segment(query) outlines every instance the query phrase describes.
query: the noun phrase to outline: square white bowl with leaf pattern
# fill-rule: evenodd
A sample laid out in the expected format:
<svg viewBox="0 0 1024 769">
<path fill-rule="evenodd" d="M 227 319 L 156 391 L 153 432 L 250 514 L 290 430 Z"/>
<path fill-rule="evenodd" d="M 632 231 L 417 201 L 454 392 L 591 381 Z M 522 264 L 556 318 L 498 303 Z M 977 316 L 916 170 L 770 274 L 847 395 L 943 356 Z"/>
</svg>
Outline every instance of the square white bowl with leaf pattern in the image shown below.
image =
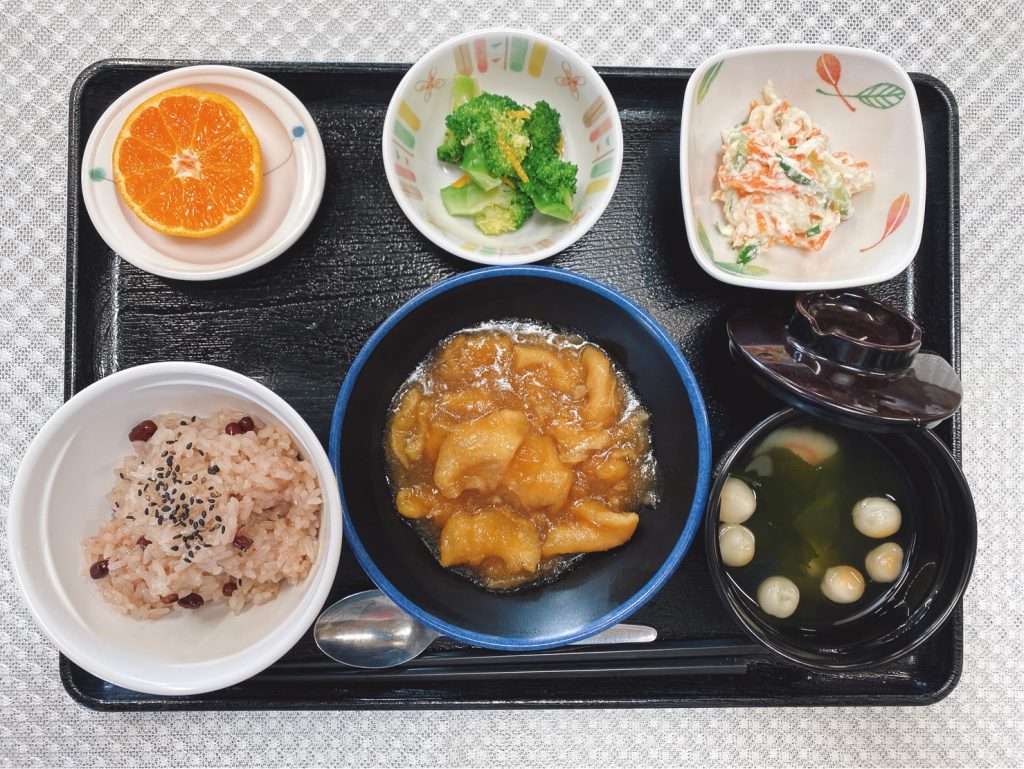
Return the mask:
<svg viewBox="0 0 1024 769">
<path fill-rule="evenodd" d="M 892 59 L 877 52 L 847 47 L 808 45 L 774 45 L 723 52 L 702 63 L 691 76 L 685 92 L 680 141 L 681 182 L 685 224 L 690 249 L 701 268 L 717 279 L 737 285 L 780 290 L 803 290 L 842 288 L 882 282 L 904 271 L 917 253 L 923 229 L 926 182 L 924 139 L 919 104 L 910 77 Z M 746 120 L 752 100 L 761 103 L 764 86 L 770 80 L 778 97 L 805 111 L 830 140 L 831 152 L 846 151 L 859 161 L 866 161 L 875 174 L 874 186 L 852 197 L 853 214 L 838 226 L 820 252 L 782 245 L 771 246 L 747 264 L 737 264 L 737 253 L 716 225 L 725 223 L 721 204 L 711 199 L 718 186 L 717 170 L 722 158 L 722 130 Z"/>
<path fill-rule="evenodd" d="M 456 256 L 478 263 L 506 265 L 539 261 L 560 252 L 582 237 L 602 215 L 616 188 L 622 165 L 622 129 L 617 107 L 605 83 L 589 64 L 561 43 L 535 33 L 511 29 L 491 29 L 472 32 L 447 41 L 424 55 L 406 74 L 394 94 L 385 118 L 382 146 L 386 176 L 400 208 L 425 237 Z M 463 175 L 459 167 L 439 161 L 435 152 L 445 136 L 445 119 L 451 112 L 452 83 L 458 74 L 475 77 L 479 91 L 508 96 L 528 108 L 543 99 L 560 113 L 565 159 L 578 167 L 573 221 L 567 222 L 535 212 L 518 231 L 489 237 L 476 228 L 472 217 L 450 216 L 445 209 L 438 192 Z"/>
</svg>

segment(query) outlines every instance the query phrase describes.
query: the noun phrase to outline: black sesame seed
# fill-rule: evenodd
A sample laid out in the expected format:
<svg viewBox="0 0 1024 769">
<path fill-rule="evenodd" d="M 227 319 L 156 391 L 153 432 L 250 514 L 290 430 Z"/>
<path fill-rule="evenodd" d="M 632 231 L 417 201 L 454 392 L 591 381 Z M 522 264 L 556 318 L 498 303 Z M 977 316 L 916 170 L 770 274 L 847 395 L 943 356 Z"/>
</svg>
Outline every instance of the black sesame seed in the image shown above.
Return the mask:
<svg viewBox="0 0 1024 769">
<path fill-rule="evenodd" d="M 137 496 L 141 497 L 142 495 L 142 490 L 137 490 Z"/>
<path fill-rule="evenodd" d="M 194 443 L 190 442 L 186 444 L 186 450 L 191 450 L 193 446 L 193 444 Z"/>
<path fill-rule="evenodd" d="M 215 517 L 215 521 L 219 523 L 222 522 L 222 518 L 220 515 L 216 515 Z"/>
<path fill-rule="evenodd" d="M 194 414 L 193 416 L 191 416 L 190 420 L 193 424 L 196 420 L 197 418 Z"/>
<path fill-rule="evenodd" d="M 119 472 L 119 477 L 122 479 L 124 479 L 124 475 L 123 472 Z"/>
<path fill-rule="evenodd" d="M 166 504 L 161 507 L 161 511 L 165 513 L 170 511 L 170 509 L 171 509 L 169 505 Z"/>
<path fill-rule="evenodd" d="M 135 517 L 131 515 L 128 515 L 124 517 L 129 520 L 135 520 Z"/>
<path fill-rule="evenodd" d="M 182 560 L 186 563 L 190 563 L 192 562 L 190 558 L 188 557 L 186 557 Z"/>
<path fill-rule="evenodd" d="M 179 550 L 179 546 L 177 545 L 173 545 L 170 549 L 173 551 L 177 551 Z"/>
<path fill-rule="evenodd" d="M 171 439 L 166 441 L 164 442 L 169 445 L 175 443 L 175 439 Z"/>
<path fill-rule="evenodd" d="M 208 472 L 213 475 L 215 475 L 219 473 L 220 469 L 217 465 L 213 465 L 208 468 Z"/>
</svg>

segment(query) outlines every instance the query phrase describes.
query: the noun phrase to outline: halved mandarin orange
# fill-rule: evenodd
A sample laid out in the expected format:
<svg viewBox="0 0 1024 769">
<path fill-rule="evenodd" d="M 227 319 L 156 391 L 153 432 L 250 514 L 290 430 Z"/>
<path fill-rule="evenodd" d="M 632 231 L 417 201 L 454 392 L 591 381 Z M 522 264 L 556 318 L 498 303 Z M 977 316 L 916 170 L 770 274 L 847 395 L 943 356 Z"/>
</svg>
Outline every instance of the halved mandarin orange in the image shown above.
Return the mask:
<svg viewBox="0 0 1024 769">
<path fill-rule="evenodd" d="M 206 238 L 224 232 L 238 223 L 250 213 L 259 198 L 262 184 L 262 162 L 259 142 L 248 121 L 235 103 L 222 95 L 190 88 L 176 88 L 155 95 L 138 106 L 128 118 L 118 134 L 113 151 L 113 176 L 118 190 L 133 213 L 150 227 L 165 234 L 196 238 Z"/>
</svg>

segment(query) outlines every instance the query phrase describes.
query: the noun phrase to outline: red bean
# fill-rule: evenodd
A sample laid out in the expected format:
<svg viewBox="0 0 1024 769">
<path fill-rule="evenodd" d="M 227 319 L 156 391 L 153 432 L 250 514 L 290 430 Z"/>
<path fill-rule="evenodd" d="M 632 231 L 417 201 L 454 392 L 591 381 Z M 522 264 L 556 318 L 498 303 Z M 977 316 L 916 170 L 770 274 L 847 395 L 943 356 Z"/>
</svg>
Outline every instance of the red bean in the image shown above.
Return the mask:
<svg viewBox="0 0 1024 769">
<path fill-rule="evenodd" d="M 136 545 L 144 549 L 152 542 L 143 536 L 140 536 L 136 543 Z"/>
<path fill-rule="evenodd" d="M 170 604 L 175 603 L 178 599 L 178 593 L 173 593 L 163 596 L 161 596 L 160 599 L 163 604 Z"/>
<path fill-rule="evenodd" d="M 89 572 L 92 579 L 97 580 L 109 575 L 109 566 L 108 559 L 103 559 L 91 564 Z"/>
<path fill-rule="evenodd" d="M 157 425 L 151 420 L 144 420 L 133 427 L 129 433 L 128 437 L 130 441 L 147 441 L 154 435 L 157 430 Z"/>
<path fill-rule="evenodd" d="M 237 583 L 230 581 L 224 584 L 222 588 L 223 595 L 230 597 L 234 593 L 237 588 Z"/>
<path fill-rule="evenodd" d="M 253 420 L 250 416 L 245 416 L 238 420 L 238 425 L 243 433 L 257 430 L 256 429 L 255 424 Z"/>
<path fill-rule="evenodd" d="M 225 433 L 229 435 L 237 435 L 243 432 L 238 422 L 229 422 L 225 427 Z"/>
<path fill-rule="evenodd" d="M 233 539 L 233 545 L 240 550 L 244 551 L 251 547 L 253 543 L 252 538 L 239 534 Z"/>
<path fill-rule="evenodd" d="M 178 599 L 178 605 L 188 609 L 197 609 L 203 606 L 204 600 L 201 595 L 195 593 L 191 593 L 182 598 Z"/>
</svg>

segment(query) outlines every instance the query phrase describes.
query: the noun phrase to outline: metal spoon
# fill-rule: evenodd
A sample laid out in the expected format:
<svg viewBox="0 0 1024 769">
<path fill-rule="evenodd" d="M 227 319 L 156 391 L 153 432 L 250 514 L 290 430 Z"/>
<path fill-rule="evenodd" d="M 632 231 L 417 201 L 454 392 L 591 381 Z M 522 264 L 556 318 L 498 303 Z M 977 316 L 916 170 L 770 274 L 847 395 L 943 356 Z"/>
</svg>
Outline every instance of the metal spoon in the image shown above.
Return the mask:
<svg viewBox="0 0 1024 769">
<path fill-rule="evenodd" d="M 330 658 L 353 667 L 378 669 L 398 666 L 419 656 L 440 635 L 404 612 L 379 590 L 368 590 L 343 598 L 326 609 L 319 617 L 314 627 L 314 636 L 317 646 Z M 658 634 L 654 628 L 638 625 L 620 624 L 575 644 L 641 643 L 654 641 Z"/>
</svg>

